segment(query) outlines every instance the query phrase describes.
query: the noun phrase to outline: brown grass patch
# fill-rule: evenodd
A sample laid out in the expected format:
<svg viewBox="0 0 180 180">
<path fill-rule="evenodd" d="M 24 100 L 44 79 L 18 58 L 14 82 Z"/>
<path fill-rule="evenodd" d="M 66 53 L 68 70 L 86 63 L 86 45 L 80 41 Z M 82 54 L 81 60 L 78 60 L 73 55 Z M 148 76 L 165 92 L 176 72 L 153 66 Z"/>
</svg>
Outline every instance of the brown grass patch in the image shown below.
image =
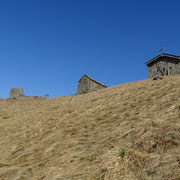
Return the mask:
<svg viewBox="0 0 180 180">
<path fill-rule="evenodd" d="M 126 84 L 101 90 L 88 94 L 44 99 L 0 100 L 0 179 L 21 179 L 44 180 L 87 180 L 116 180 L 120 179 L 127 180 L 177 180 L 180 176 L 180 89 L 180 75 L 165 77 L 160 81 L 145 80 Z M 119 150 L 123 150 L 124 155 L 119 154 Z"/>
</svg>

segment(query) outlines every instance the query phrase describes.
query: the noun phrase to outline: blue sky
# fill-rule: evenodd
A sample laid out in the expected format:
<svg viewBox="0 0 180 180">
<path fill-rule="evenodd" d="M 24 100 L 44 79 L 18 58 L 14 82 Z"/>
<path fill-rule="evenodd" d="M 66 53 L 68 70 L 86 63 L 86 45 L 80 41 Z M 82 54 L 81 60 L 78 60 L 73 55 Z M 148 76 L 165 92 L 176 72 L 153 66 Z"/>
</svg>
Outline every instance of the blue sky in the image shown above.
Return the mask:
<svg viewBox="0 0 180 180">
<path fill-rule="evenodd" d="M 180 0 L 174 0 L 103 0 L 4 0 L 0 0 L 0 80 L 1 84 L 0 93 L 0 97 L 7 98 L 9 94 L 10 88 L 24 88 L 26 95 L 40 95 L 49 94 L 51 97 L 75 94 L 77 90 L 77 82 L 84 73 L 109 86 L 117 85 L 128 82 L 146 79 L 148 77 L 147 68 L 144 63 L 160 53 L 159 48 L 166 47 L 165 53 L 180 55 L 180 10 Z"/>
</svg>

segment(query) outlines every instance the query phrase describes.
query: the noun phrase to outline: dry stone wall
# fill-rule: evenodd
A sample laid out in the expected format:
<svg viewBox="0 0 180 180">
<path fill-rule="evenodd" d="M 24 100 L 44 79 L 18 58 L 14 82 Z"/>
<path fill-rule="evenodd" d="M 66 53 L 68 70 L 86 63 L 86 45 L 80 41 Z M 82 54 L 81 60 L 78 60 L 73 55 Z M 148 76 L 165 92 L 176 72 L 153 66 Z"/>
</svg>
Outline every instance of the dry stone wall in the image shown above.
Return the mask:
<svg viewBox="0 0 180 180">
<path fill-rule="evenodd" d="M 22 88 L 12 88 L 10 91 L 10 93 L 9 98 L 12 99 L 38 99 L 43 97 L 41 96 L 28 96 L 24 95 L 24 89 Z"/>
<path fill-rule="evenodd" d="M 16 99 L 24 97 L 24 89 L 22 88 L 12 88 L 10 91 L 10 93 L 9 98 L 12 99 Z"/>
</svg>

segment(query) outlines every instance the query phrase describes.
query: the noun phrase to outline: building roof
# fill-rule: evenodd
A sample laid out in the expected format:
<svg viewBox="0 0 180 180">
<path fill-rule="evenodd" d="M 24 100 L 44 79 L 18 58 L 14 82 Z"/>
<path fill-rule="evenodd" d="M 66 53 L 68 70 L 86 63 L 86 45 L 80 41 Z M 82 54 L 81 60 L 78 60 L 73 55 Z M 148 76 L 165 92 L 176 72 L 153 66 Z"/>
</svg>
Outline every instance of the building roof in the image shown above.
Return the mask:
<svg viewBox="0 0 180 180">
<path fill-rule="evenodd" d="M 153 62 L 157 60 L 162 57 L 167 57 L 172 58 L 178 60 L 180 60 L 180 56 L 170 55 L 172 54 L 170 54 L 163 53 L 159 55 L 145 63 L 148 67 L 152 62 Z"/>
<path fill-rule="evenodd" d="M 102 86 L 107 87 L 107 86 L 100 82 L 95 80 L 95 79 L 92 78 L 85 74 L 80 78 L 86 77 L 89 79 Z M 80 81 L 82 79 L 78 80 Z"/>
</svg>

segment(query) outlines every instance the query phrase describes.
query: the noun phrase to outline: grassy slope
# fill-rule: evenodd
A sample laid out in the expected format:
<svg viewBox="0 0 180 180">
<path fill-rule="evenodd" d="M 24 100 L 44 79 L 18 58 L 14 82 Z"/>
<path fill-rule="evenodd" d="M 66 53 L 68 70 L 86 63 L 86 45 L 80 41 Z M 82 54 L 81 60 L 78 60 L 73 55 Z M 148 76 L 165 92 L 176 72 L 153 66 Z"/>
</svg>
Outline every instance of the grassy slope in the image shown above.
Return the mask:
<svg viewBox="0 0 180 180">
<path fill-rule="evenodd" d="M 88 179 L 103 180 L 117 180 L 121 179 L 126 180 L 152 180 L 180 180 L 180 76 L 176 76 L 170 76 L 158 81 L 147 80 L 129 83 L 122 85 L 109 88 L 88 94 L 54 98 L 50 99 L 8 100 L 0 100 L 0 179 L 11 179 L 19 180 L 23 179 L 42 180 L 84 180 Z"/>
</svg>

